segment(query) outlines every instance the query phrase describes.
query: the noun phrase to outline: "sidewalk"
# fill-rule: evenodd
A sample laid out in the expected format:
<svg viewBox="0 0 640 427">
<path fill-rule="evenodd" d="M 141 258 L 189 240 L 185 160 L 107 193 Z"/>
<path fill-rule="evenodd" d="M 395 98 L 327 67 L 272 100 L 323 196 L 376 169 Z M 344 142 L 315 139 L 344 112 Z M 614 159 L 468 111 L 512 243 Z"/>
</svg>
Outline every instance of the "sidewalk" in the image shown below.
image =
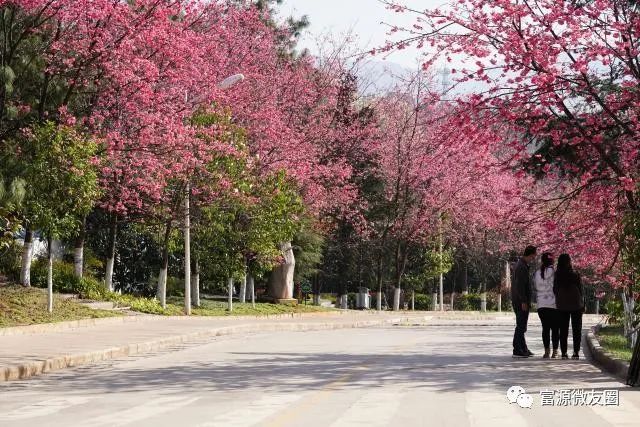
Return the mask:
<svg viewBox="0 0 640 427">
<path fill-rule="evenodd" d="M 154 351 L 174 345 L 200 339 L 230 334 L 278 331 L 304 331 L 377 326 L 424 318 L 424 313 L 409 314 L 401 313 L 341 312 L 335 313 L 280 316 L 275 318 L 237 317 L 176 317 L 138 316 L 116 320 L 112 319 L 72 322 L 68 325 L 37 325 L 33 327 L 17 328 L 0 335 L 0 381 L 22 379 L 52 371 L 102 360 Z"/>
<path fill-rule="evenodd" d="M 96 319 L 58 324 L 38 325 L 0 330 L 0 382 L 26 378 L 48 372 L 103 360 L 155 351 L 182 343 L 230 334 L 281 331 L 306 331 L 381 326 L 394 324 L 402 326 L 456 326 L 513 325 L 513 313 L 411 312 L 368 312 L 346 311 L 338 312 L 283 315 L 271 317 L 183 317 L 137 316 L 118 318 Z M 585 326 L 596 323 L 597 318 L 585 318 Z"/>
</svg>

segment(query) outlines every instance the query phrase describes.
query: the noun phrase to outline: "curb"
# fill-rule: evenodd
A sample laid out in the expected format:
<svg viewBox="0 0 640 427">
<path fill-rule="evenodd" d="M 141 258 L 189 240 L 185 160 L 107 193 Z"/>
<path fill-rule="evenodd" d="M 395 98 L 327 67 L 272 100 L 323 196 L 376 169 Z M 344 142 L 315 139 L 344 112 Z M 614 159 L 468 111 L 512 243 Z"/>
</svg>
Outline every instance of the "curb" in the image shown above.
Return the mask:
<svg viewBox="0 0 640 427">
<path fill-rule="evenodd" d="M 101 318 L 94 318 L 60 322 L 0 328 L 0 337 L 14 335 L 28 335 L 52 332 L 64 331 L 82 328 L 131 322 L 135 322 L 155 320 L 164 320 L 168 319 L 177 320 L 197 318 L 208 318 L 221 321 L 269 319 L 300 318 L 311 318 L 332 315 L 350 315 L 354 312 L 337 310 L 335 311 L 326 311 L 306 313 L 288 313 L 265 315 L 243 315 L 209 316 L 169 316 L 146 314 L 127 315 Z M 371 311 L 371 315 L 376 314 Z"/>
<path fill-rule="evenodd" d="M 626 382 L 629 365 L 624 361 L 616 358 L 612 355 L 604 350 L 600 345 L 595 334 L 600 329 L 600 325 L 596 325 L 585 333 L 586 342 L 591 356 L 600 367 L 623 382 Z"/>
<path fill-rule="evenodd" d="M 82 328 L 123 323 L 167 319 L 179 319 L 200 318 L 200 316 L 170 316 L 143 314 L 126 315 L 102 318 L 95 318 L 30 325 L 0 328 L 0 337 L 14 335 L 30 335 L 43 333 L 64 331 Z M 357 310 L 337 310 L 303 313 L 288 313 L 265 315 L 241 315 L 210 316 L 211 319 L 223 321 L 296 318 L 313 318 L 327 316 L 356 315 L 363 316 L 373 316 L 379 313 L 374 310 L 367 311 Z M 498 314 L 494 313 L 484 315 L 477 312 L 462 313 L 458 312 L 433 313 L 428 311 L 414 311 L 404 314 L 415 318 L 416 316 L 423 317 L 425 321 L 438 320 L 504 320 L 513 318 L 513 313 Z"/>
<path fill-rule="evenodd" d="M 249 324 L 218 328 L 154 340 L 136 344 L 129 344 L 118 347 L 114 347 L 103 350 L 55 357 L 35 362 L 30 362 L 18 365 L 0 367 L 0 382 L 24 379 L 62 369 L 122 357 L 141 354 L 159 350 L 176 345 L 199 339 L 243 333 L 249 333 L 283 331 L 295 331 L 299 332 L 356 328 L 378 326 L 401 322 L 405 318 L 388 318 L 390 319 L 356 321 L 348 323 L 331 323 L 309 324 L 302 323 L 264 324 Z"/>
</svg>

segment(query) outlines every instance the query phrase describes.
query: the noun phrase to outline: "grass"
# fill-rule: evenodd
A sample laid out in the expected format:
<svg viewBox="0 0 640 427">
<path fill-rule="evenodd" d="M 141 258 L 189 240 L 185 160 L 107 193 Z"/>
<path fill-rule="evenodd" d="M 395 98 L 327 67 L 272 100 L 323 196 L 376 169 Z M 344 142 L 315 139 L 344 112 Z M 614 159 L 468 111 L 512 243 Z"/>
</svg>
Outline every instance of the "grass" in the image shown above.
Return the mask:
<svg viewBox="0 0 640 427">
<path fill-rule="evenodd" d="M 49 323 L 94 318 L 112 317 L 121 315 L 121 313 L 101 310 L 96 310 L 83 306 L 72 300 L 64 299 L 54 294 L 54 308 L 52 313 L 48 313 L 46 290 L 37 288 L 27 288 L 16 286 L 0 287 L 0 327 L 6 327 Z"/>
<path fill-rule="evenodd" d="M 299 305 L 295 306 L 281 305 L 266 303 L 257 303 L 254 309 L 250 303 L 241 304 L 234 301 L 232 313 L 227 311 L 228 306 L 227 302 L 218 301 L 205 299 L 201 299 L 201 307 L 192 309 L 192 314 L 200 316 L 225 316 L 254 315 L 258 316 L 284 314 L 297 313 L 307 313 L 331 311 L 331 309 L 309 305 Z M 175 314 L 179 315 L 183 313 L 183 299 L 175 297 L 168 298 L 167 310 L 171 311 L 171 314 Z"/>
<path fill-rule="evenodd" d="M 49 323 L 94 318 L 112 317 L 122 315 L 120 312 L 93 309 L 79 304 L 73 300 L 61 298 L 58 294 L 54 294 L 54 309 L 52 313 L 47 312 L 46 290 L 38 288 L 26 288 L 19 286 L 0 287 L 0 327 L 6 327 Z M 227 312 L 227 302 L 201 299 L 201 307 L 192 309 L 192 314 L 198 316 L 231 316 L 248 315 L 259 316 L 298 313 L 327 312 L 331 309 L 309 305 L 292 306 L 263 303 L 257 303 L 254 309 L 249 302 L 245 304 L 234 303 L 233 312 Z M 113 293 L 105 293 L 92 299 L 112 301 L 122 307 L 126 306 L 137 312 L 160 315 L 170 315 L 179 316 L 184 314 L 182 298 L 174 297 L 169 298 L 167 306 L 164 310 L 156 299 L 135 297 L 130 295 L 121 295 Z"/>
<path fill-rule="evenodd" d="M 597 338 L 602 348 L 615 357 L 625 361 L 630 362 L 632 355 L 632 350 L 628 345 L 626 337 L 623 334 L 623 327 L 618 325 L 603 326 L 597 334 Z"/>
</svg>

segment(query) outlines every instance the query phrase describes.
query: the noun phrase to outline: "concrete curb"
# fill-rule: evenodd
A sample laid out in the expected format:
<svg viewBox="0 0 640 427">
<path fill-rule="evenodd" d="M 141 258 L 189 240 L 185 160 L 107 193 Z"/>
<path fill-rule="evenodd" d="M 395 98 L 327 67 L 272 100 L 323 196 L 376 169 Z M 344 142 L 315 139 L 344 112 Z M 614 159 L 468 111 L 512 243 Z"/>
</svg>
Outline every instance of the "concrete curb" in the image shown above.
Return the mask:
<svg viewBox="0 0 640 427">
<path fill-rule="evenodd" d="M 329 315 L 348 315 L 354 313 L 351 311 L 344 311 L 336 310 L 336 311 L 301 313 L 288 313 L 267 315 L 239 316 L 232 315 L 224 316 L 198 317 L 200 316 L 167 316 L 147 314 L 127 315 L 102 318 L 95 318 L 53 323 L 47 323 L 23 326 L 0 328 L 0 336 L 19 335 L 28 335 L 52 332 L 57 332 L 89 327 L 134 322 L 168 319 L 172 319 L 181 320 L 193 318 L 209 318 L 213 320 L 227 321 L 240 320 L 271 319 L 298 318 L 308 318 L 321 317 Z M 365 313 L 373 315 L 376 312 L 356 312 L 359 314 Z"/>
<path fill-rule="evenodd" d="M 626 381 L 629 367 L 627 362 L 616 358 L 601 347 L 595 335 L 600 328 L 600 325 L 596 325 L 585 333 L 586 342 L 591 356 L 601 368 L 624 382 Z"/>
<path fill-rule="evenodd" d="M 273 323 L 267 324 L 261 323 L 222 327 L 154 340 L 141 343 L 124 345 L 103 350 L 55 357 L 39 361 L 10 366 L 0 367 L 0 382 L 24 379 L 54 371 L 76 366 L 122 357 L 146 353 L 159 350 L 176 345 L 200 339 L 243 333 L 251 333 L 281 331 L 315 331 L 380 326 L 401 322 L 406 319 L 400 318 L 391 318 L 376 320 L 362 320 L 339 323 Z"/>
</svg>

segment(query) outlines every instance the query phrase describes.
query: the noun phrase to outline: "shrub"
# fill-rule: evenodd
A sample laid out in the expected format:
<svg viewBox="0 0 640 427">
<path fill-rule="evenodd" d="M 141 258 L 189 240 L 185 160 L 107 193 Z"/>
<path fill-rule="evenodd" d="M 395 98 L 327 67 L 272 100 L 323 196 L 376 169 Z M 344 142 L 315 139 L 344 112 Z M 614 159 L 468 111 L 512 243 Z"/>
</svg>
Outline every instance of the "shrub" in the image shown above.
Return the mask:
<svg viewBox="0 0 640 427">
<path fill-rule="evenodd" d="M 74 268 L 72 264 L 59 261 L 54 261 L 53 266 L 53 288 L 55 292 L 64 293 L 79 294 L 80 298 L 87 299 L 100 300 L 105 299 L 107 292 L 103 283 L 91 276 L 87 275 L 81 278 L 76 277 L 74 273 Z M 45 288 L 47 285 L 47 259 L 38 259 L 33 263 L 31 272 L 32 282 L 34 286 Z"/>
<path fill-rule="evenodd" d="M 481 298 L 479 294 L 473 294 L 469 293 L 471 294 L 457 296 L 454 300 L 454 309 L 462 311 L 476 311 L 480 310 Z"/>
<path fill-rule="evenodd" d="M 431 295 L 421 294 L 415 294 L 414 307 L 417 310 L 425 311 L 427 310 L 431 310 L 432 308 L 432 297 Z"/>
<path fill-rule="evenodd" d="M 624 317 L 624 310 L 623 305 L 621 300 L 615 299 L 607 301 L 604 308 L 609 317 L 607 322 L 610 324 L 620 324 Z"/>
<path fill-rule="evenodd" d="M 175 277 L 170 275 L 167 279 L 167 296 L 171 296 L 184 297 L 184 279 Z M 227 288 L 224 289 L 224 295 L 228 292 Z M 237 290 L 240 284 L 236 284 L 236 288 Z"/>
<path fill-rule="evenodd" d="M 487 293 L 487 311 L 498 311 L 498 296 L 499 294 L 495 291 L 491 291 Z M 511 301 L 509 297 L 503 294 L 501 302 L 501 306 L 502 311 L 511 311 L 512 309 L 511 305 Z M 477 306 L 480 307 L 480 305 Z"/>
<path fill-rule="evenodd" d="M 10 281 L 18 282 L 20 278 L 22 247 L 23 246 L 14 240 L 6 247 L 0 246 L 0 273 L 5 275 Z"/>
<path fill-rule="evenodd" d="M 80 289 L 80 279 L 74 275 L 74 268 L 72 264 L 61 261 L 53 261 L 53 288 L 55 292 L 64 293 L 77 293 L 77 290 Z M 47 259 L 38 259 L 33 262 L 31 269 L 31 281 L 32 285 L 37 287 L 46 288 L 47 286 L 48 263 Z"/>
<path fill-rule="evenodd" d="M 93 277 L 89 276 L 85 276 L 80 280 L 77 288 L 75 293 L 79 294 L 80 298 L 85 299 L 97 300 L 101 300 L 105 299 L 108 292 L 105 287 L 103 283 Z"/>
</svg>

